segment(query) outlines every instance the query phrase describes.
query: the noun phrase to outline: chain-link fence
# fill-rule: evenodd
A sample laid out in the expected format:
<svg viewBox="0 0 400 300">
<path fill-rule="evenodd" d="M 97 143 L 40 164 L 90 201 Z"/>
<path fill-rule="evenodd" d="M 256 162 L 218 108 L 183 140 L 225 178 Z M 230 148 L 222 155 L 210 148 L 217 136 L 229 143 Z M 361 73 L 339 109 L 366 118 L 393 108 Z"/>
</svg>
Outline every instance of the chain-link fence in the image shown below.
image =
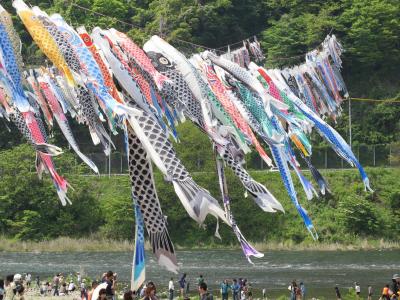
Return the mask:
<svg viewBox="0 0 400 300">
<path fill-rule="evenodd" d="M 353 152 L 363 167 L 388 167 L 400 165 L 400 146 L 397 144 L 380 144 L 376 145 L 358 145 L 352 147 Z M 319 169 L 334 169 L 349 168 L 349 164 L 343 159 L 331 148 L 327 146 L 328 147 L 314 147 L 311 159 L 313 165 Z M 252 156 L 252 159 L 248 162 L 247 167 L 250 169 L 254 169 L 258 170 L 267 169 L 267 167 L 258 156 Z M 302 168 L 306 168 L 307 167 L 305 162 L 300 155 L 297 155 L 298 160 Z"/>
<path fill-rule="evenodd" d="M 352 147 L 353 152 L 361 164 L 365 167 L 389 167 L 400 166 L 400 144 L 380 144 L 378 145 L 358 145 Z M 97 166 L 101 174 L 127 174 L 129 170 L 126 153 L 118 151 L 112 152 L 109 157 L 102 153 L 91 153 L 87 155 Z M 349 164 L 338 156 L 330 147 L 314 147 L 311 159 L 314 166 L 319 169 L 335 169 L 350 168 Z M 213 160 L 213 156 L 206 157 L 200 153 L 193 153 L 193 157 L 190 164 L 185 164 L 191 172 L 196 172 L 209 171 L 210 166 L 214 165 Z M 246 168 L 249 170 L 266 170 L 270 168 L 262 160 L 254 150 L 246 159 Z M 300 155 L 296 155 L 302 168 L 308 168 Z M 79 166 L 79 158 L 75 157 L 77 161 L 76 166 Z"/>
</svg>

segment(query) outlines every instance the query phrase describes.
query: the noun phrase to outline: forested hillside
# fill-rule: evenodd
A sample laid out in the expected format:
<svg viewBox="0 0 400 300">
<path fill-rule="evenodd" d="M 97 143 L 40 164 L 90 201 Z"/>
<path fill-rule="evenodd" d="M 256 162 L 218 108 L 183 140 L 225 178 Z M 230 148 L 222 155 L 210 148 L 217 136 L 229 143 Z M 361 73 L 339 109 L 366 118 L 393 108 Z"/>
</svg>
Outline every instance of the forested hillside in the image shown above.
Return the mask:
<svg viewBox="0 0 400 300">
<path fill-rule="evenodd" d="M 270 68 L 290 66 L 303 62 L 305 53 L 319 45 L 328 33 L 334 33 L 342 43 L 346 51 L 343 56 L 343 74 L 352 97 L 388 100 L 383 102 L 352 101 L 352 122 L 353 144 L 376 144 L 399 142 L 400 104 L 392 100 L 400 100 L 400 2 L 396 0 L 318 0 L 312 1 L 290 0 L 61 0 L 29 0 L 30 5 L 38 5 L 49 12 L 58 12 L 74 25 L 85 25 L 89 30 L 95 26 L 113 27 L 126 32 L 141 45 L 153 34 L 161 35 L 179 49 L 188 54 L 203 50 L 202 46 L 226 52 L 229 43 L 232 50 L 243 39 L 256 35 L 261 43 L 266 57 L 265 65 Z M 50 181 L 39 182 L 34 172 L 34 154 L 13 126 L 0 120 L 0 163 L 1 167 L 0 192 L 0 233 L 21 239 L 54 237 L 60 234 L 80 236 L 99 231 L 112 237 L 125 238 L 133 236 L 131 230 L 133 218 L 127 177 L 110 179 L 80 176 L 88 170 L 76 173 L 68 169 L 75 161 L 67 154 L 60 158 L 60 173 L 65 174 L 77 190 L 72 195 L 74 205 L 65 209 L 60 207 Z M 355 235 L 377 238 L 394 239 L 391 233 L 399 230 L 400 186 L 394 179 L 399 175 L 397 170 L 370 170 L 372 186 L 377 190 L 375 194 L 365 194 L 355 172 L 328 173 L 334 195 L 305 205 L 314 219 L 323 241 L 350 241 Z M 309 238 L 300 220 L 291 208 L 278 175 L 256 173 L 255 178 L 267 185 L 288 210 L 287 214 L 268 215 L 258 212 L 251 200 L 242 198 L 243 193 L 236 181 L 230 177 L 235 210 L 247 212 L 236 215 L 242 230 L 253 241 L 290 239 L 299 242 Z M 206 232 L 198 230 L 196 224 L 186 216 L 171 189 L 158 177 L 159 192 L 165 212 L 168 216 L 172 238 L 182 244 L 193 242 L 201 237 L 208 244 L 213 228 L 209 226 Z M 186 139 L 177 148 L 180 156 L 187 165 L 193 164 L 192 158 L 212 155 L 208 139 L 193 127 L 184 125 Z M 16 28 L 22 37 L 25 64 L 35 66 L 45 63 L 45 59 L 15 16 Z M 87 128 L 73 123 L 75 135 L 82 146 L 83 152 L 102 152 L 98 147 L 90 146 Z M 197 180 L 215 196 L 219 196 L 213 165 L 208 165 L 209 173 L 196 176 Z M 334 127 L 348 140 L 348 102 L 343 102 L 343 114 Z M 53 143 L 65 148 L 67 144 L 57 127 L 51 132 Z M 15 15 L 10 0 L 1 4 Z M 317 136 L 313 136 L 314 145 L 323 144 Z M 121 137 L 117 138 L 119 149 L 122 149 Z M 190 240 L 182 240 L 183 235 Z"/>
<path fill-rule="evenodd" d="M 144 43 L 152 34 L 162 35 L 178 48 L 188 54 L 202 50 L 201 46 L 190 45 L 186 42 L 226 51 L 228 44 L 239 44 L 241 40 L 256 34 L 262 45 L 267 58 L 265 63 L 267 67 L 280 67 L 293 65 L 303 61 L 305 53 L 320 44 L 328 33 L 332 32 L 341 40 L 346 51 L 343 57 L 344 63 L 344 75 L 352 97 L 380 99 L 400 99 L 400 76 L 398 71 L 400 63 L 400 3 L 395 0 L 355 0 L 327 1 L 273 0 L 269 1 L 245 0 L 180 1 L 176 0 L 135 1 L 131 0 L 30 0 L 30 5 L 37 5 L 51 12 L 59 12 L 74 25 L 84 25 L 90 29 L 95 26 L 108 27 L 112 26 L 129 33 L 132 38 L 140 44 Z M 352 130 L 354 143 L 377 144 L 398 141 L 400 103 L 359 102 L 353 101 L 352 110 L 353 121 Z M 14 17 L 23 41 L 23 51 L 28 65 L 44 64 L 44 59 L 16 17 Z M 347 103 L 343 103 L 344 113 L 336 127 L 348 139 Z M 14 134 L 8 135 L 3 129 L 1 133 L 1 146 L 12 145 L 16 138 Z M 12 13 L 11 1 L 5 1 L 4 6 Z"/>
<path fill-rule="evenodd" d="M 57 159 L 56 163 L 61 173 L 66 174 L 75 191 L 68 193 L 74 205 L 62 207 L 57 198 L 55 190 L 48 178 L 43 181 L 39 181 L 34 171 L 34 154 L 28 145 L 22 145 L 10 150 L 0 152 L 0 168 L 2 172 L 0 183 L 0 234 L 24 240 L 29 239 L 39 240 L 61 236 L 82 237 L 93 235 L 97 238 L 126 239 L 133 239 L 133 211 L 130 195 L 129 176 L 98 177 L 81 175 L 89 172 L 83 164 L 79 172 L 71 172 L 73 161 L 72 155 L 67 153 Z M 376 192 L 367 194 L 356 170 L 330 171 L 323 172 L 331 186 L 332 194 L 322 198 L 307 201 L 299 183 L 295 181 L 300 200 L 309 213 L 320 236 L 320 242 L 330 243 L 353 244 L 363 239 L 391 241 L 398 242 L 398 233 L 400 229 L 400 188 L 398 181 L 400 169 L 366 169 Z M 227 176 L 233 211 L 241 230 L 249 240 L 258 242 L 313 243 L 312 239 L 284 189 L 278 172 L 253 172 L 254 179 L 266 185 L 269 189 L 282 203 L 287 212 L 271 214 L 261 211 L 250 196 L 245 197 L 244 190 L 236 177 L 229 170 Z M 188 216 L 174 192 L 171 184 L 165 182 L 160 173 L 156 172 L 155 177 L 163 212 L 167 217 L 170 235 L 176 244 L 186 246 L 206 246 L 210 244 L 236 244 L 236 239 L 228 226 L 220 224 L 221 241 L 214 237 L 216 222 L 214 217 L 207 218 L 204 230 Z M 208 173 L 194 173 L 194 179 L 201 185 L 208 188 L 212 195 L 218 198 L 220 194 L 216 174 L 212 165 Z"/>
</svg>

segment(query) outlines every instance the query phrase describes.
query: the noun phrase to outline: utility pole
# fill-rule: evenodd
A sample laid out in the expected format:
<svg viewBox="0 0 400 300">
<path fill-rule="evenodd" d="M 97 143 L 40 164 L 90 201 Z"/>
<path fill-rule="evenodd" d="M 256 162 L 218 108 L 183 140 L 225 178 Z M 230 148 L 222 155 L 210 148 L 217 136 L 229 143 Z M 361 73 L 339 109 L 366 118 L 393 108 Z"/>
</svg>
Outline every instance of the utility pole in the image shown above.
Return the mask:
<svg viewBox="0 0 400 300">
<path fill-rule="evenodd" d="M 159 34 L 161 38 L 165 38 L 166 34 L 164 34 L 164 27 L 166 27 L 167 23 L 168 6 L 168 2 L 165 0 L 163 0 L 163 4 L 162 2 L 163 7 L 161 11 L 161 14 L 159 22 Z"/>
<path fill-rule="evenodd" d="M 165 17 L 161 16 L 159 22 L 159 33 L 162 39 L 163 37 L 164 39 L 163 30 L 164 22 L 164 18 Z"/>
<path fill-rule="evenodd" d="M 352 146 L 352 123 L 351 106 L 351 99 L 349 96 L 348 102 L 349 100 L 348 104 L 349 116 L 349 145 L 351 149 Z"/>
<path fill-rule="evenodd" d="M 111 127 L 109 130 L 110 141 L 109 139 L 109 147 L 110 151 L 108 159 L 108 176 L 110 179 L 111 175 L 111 155 L 112 153 L 111 148 L 112 150 L 111 145 Z"/>
</svg>

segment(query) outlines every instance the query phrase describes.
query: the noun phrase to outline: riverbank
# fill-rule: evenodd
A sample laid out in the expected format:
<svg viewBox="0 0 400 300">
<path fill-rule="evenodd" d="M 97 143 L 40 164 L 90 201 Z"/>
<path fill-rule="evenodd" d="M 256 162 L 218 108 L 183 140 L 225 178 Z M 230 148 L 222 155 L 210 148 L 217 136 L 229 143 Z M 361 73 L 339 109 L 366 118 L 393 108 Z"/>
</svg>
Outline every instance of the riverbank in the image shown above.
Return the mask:
<svg viewBox="0 0 400 300">
<path fill-rule="evenodd" d="M 53 296 L 48 294 L 44 296 L 40 295 L 38 289 L 29 289 L 25 294 L 26 299 L 33 300 L 44 300 L 42 299 L 51 300 L 79 300 L 81 299 L 79 291 L 74 292 L 67 295 L 61 296 Z M 283 293 L 283 294 L 278 293 L 269 291 L 268 295 L 264 299 L 261 290 L 253 290 L 253 300 L 288 300 L 289 295 Z M 350 289 L 344 289 L 345 300 L 357 300 L 354 290 Z M 163 290 L 158 292 L 158 299 L 168 299 L 168 292 Z M 187 298 L 197 300 L 198 298 L 198 294 L 192 291 L 191 293 L 187 294 Z M 213 291 L 213 298 L 216 300 L 220 300 L 222 299 L 218 291 Z M 118 299 L 123 299 L 123 291 L 119 291 L 117 295 Z M 319 297 L 315 295 L 311 299 L 319 300 L 319 299 L 323 300 L 326 297 Z M 184 300 L 176 294 L 175 294 L 174 300 Z"/>
<path fill-rule="evenodd" d="M 362 251 L 265 251 L 263 258 L 253 259 L 254 265 L 249 264 L 240 250 L 227 250 L 181 251 L 177 250 L 177 257 L 180 269 L 179 274 L 186 273 L 192 294 L 196 289 L 196 280 L 201 273 L 214 295 L 219 297 L 219 289 L 222 279 L 247 278 L 252 285 L 254 298 L 260 298 L 262 289 L 266 289 L 269 298 L 276 300 L 283 295 L 288 295 L 287 286 L 294 280 L 305 283 L 310 299 L 317 296 L 326 299 L 334 299 L 334 287 L 338 286 L 343 296 L 358 281 L 362 289 L 362 296 L 365 300 L 367 285 L 371 285 L 376 292 L 381 291 L 383 286 L 391 281 L 392 276 L 397 273 L 400 268 L 398 260 L 400 256 L 400 250 Z M 0 277 L 10 274 L 17 273 L 22 274 L 30 272 L 35 279 L 38 275 L 41 281 L 49 281 L 56 273 L 60 272 L 67 276 L 81 272 L 88 283 L 93 279 L 98 280 L 105 271 L 111 270 L 118 273 L 118 291 L 124 291 L 130 282 L 131 272 L 132 252 L 109 252 L 106 248 L 103 252 L 4 252 L 0 253 Z M 150 280 L 156 283 L 160 299 L 167 288 L 171 276 L 176 283 L 180 277 L 160 267 L 152 254 L 147 251 L 146 256 L 146 280 Z"/>
<path fill-rule="evenodd" d="M 133 251 L 134 245 L 132 241 L 124 240 L 120 240 L 104 239 L 93 236 L 86 238 L 79 238 L 60 237 L 52 240 L 36 241 L 23 241 L 15 240 L 4 237 L 0 237 L 0 251 L 11 252 L 101 252 L 105 250 L 113 252 L 122 252 Z M 260 243 L 251 243 L 260 251 L 276 251 L 280 250 L 293 251 L 348 251 L 371 250 L 381 250 L 400 249 L 400 242 L 368 239 L 355 239 L 352 244 L 332 243 L 305 243 L 305 242 L 297 244 L 292 241 Z M 214 244 L 208 245 L 194 245 L 190 247 L 183 247 L 176 244 L 176 250 L 188 250 L 223 249 L 235 250 L 240 249 L 238 244 L 229 246 Z M 150 250 L 150 245 L 147 241 L 145 245 L 146 250 Z"/>
</svg>

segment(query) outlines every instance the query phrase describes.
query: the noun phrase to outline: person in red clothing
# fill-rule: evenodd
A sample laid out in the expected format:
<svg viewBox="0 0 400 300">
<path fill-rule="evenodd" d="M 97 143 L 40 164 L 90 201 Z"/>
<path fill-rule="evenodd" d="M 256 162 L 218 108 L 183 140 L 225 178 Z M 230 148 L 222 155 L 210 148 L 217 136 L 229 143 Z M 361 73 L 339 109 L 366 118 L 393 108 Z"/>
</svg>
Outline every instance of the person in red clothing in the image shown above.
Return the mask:
<svg viewBox="0 0 400 300">
<path fill-rule="evenodd" d="M 389 291 L 389 284 L 386 284 L 382 291 L 382 300 L 390 300 Z"/>
</svg>

